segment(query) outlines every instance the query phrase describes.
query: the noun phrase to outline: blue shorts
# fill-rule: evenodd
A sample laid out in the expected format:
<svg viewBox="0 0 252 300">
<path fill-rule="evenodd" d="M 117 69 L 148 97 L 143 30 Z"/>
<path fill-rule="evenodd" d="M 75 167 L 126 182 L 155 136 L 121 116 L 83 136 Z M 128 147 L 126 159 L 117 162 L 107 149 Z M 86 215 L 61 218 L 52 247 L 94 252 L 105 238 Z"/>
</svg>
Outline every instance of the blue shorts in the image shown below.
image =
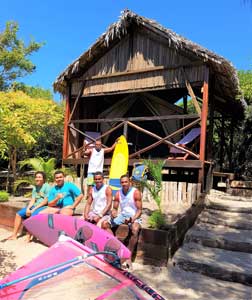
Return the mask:
<svg viewBox="0 0 252 300">
<path fill-rule="evenodd" d="M 109 221 L 109 222 L 111 225 L 111 227 L 115 227 L 125 223 L 125 220 L 130 218 L 132 216 L 128 215 L 120 214 L 115 218 L 113 219 L 112 217 Z M 135 222 L 141 225 L 142 221 L 142 220 L 143 219 L 139 218 L 134 221 Z"/>
<path fill-rule="evenodd" d="M 27 207 L 25 207 L 23 208 L 16 213 L 23 219 L 26 219 L 30 217 L 31 216 L 27 216 L 26 213 Z M 32 216 L 34 216 L 38 214 L 38 213 L 46 208 L 47 208 L 47 206 L 43 206 L 41 207 L 40 207 L 34 211 L 31 215 Z M 33 209 L 35 207 L 33 206 L 29 209 Z"/>
</svg>

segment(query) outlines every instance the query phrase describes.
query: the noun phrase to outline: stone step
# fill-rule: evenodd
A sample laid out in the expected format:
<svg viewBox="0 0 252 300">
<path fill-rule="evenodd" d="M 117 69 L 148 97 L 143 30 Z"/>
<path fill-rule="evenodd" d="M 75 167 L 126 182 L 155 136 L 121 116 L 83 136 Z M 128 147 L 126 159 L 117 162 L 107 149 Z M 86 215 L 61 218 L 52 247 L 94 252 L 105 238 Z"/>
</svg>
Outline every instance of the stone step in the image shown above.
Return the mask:
<svg viewBox="0 0 252 300">
<path fill-rule="evenodd" d="M 252 230 L 252 214 L 235 212 L 230 212 L 211 209 L 206 209 L 198 216 L 198 221 L 205 223 L 213 224 L 219 226 L 227 226 L 232 228 L 248 230 Z"/>
<path fill-rule="evenodd" d="M 238 283 L 230 282 L 216 279 L 196 273 L 186 272 L 178 267 L 168 266 L 168 270 L 163 268 L 161 269 L 153 266 L 134 264 L 134 274 L 139 277 L 145 282 L 151 283 L 151 288 L 158 290 L 165 299 L 180 300 L 201 300 L 205 299 L 210 300 L 224 299 L 233 300 L 251 300 L 251 287 Z"/>
<path fill-rule="evenodd" d="M 208 195 L 207 197 L 209 200 L 214 199 L 224 200 L 239 201 L 252 202 L 252 197 L 235 196 L 227 194 L 221 194 L 223 195 L 219 194 L 221 195 Z"/>
<path fill-rule="evenodd" d="M 213 199 L 207 199 L 206 206 L 206 207 L 214 209 L 227 211 L 236 212 L 252 213 L 252 202 L 248 201 L 238 201 L 228 200 L 224 200 L 217 198 Z"/>
<path fill-rule="evenodd" d="M 187 232 L 185 240 L 187 243 L 192 242 L 200 244 L 205 246 L 224 249 L 233 251 L 237 251 L 249 253 L 252 253 L 252 230 L 240 230 L 223 226 L 216 226 L 209 224 L 203 223 L 199 223 L 194 226 Z"/>
<path fill-rule="evenodd" d="M 218 279 L 234 282 L 242 283 L 243 284 L 252 286 L 252 254 L 248 253 L 237 252 L 231 251 L 215 248 L 205 247 L 198 244 L 192 243 L 185 243 L 182 248 L 179 249 L 173 259 L 173 263 L 181 268 L 186 271 L 196 272 L 211 277 Z"/>
</svg>

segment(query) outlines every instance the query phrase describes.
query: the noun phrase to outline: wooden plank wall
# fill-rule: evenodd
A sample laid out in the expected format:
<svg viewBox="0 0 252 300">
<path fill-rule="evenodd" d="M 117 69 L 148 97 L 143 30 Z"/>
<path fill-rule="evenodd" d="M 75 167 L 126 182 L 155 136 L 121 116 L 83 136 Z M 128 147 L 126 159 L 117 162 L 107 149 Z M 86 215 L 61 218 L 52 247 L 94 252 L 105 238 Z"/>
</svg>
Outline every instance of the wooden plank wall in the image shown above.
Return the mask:
<svg viewBox="0 0 252 300">
<path fill-rule="evenodd" d="M 187 208 L 191 207 L 194 202 L 198 200 L 201 193 L 201 183 L 174 182 L 170 181 L 170 182 L 162 182 L 161 202 L 161 206 L 162 212 L 166 214 L 173 212 L 175 213 L 179 211 Z M 154 202 L 150 193 L 148 190 L 144 189 L 143 194 L 143 201 Z"/>
<path fill-rule="evenodd" d="M 170 47 L 167 41 L 156 37 L 152 33 L 134 32 L 133 39 L 133 44 L 131 47 L 131 41 L 132 37 L 128 36 L 112 48 L 105 54 L 93 65 L 87 71 L 82 77 L 87 79 L 84 91 L 84 96 L 124 91 L 165 87 L 170 86 L 175 88 L 180 86 L 184 81 L 184 77 L 180 69 L 158 70 L 146 73 L 140 73 L 144 70 L 157 67 L 161 67 L 168 68 L 172 66 L 186 66 L 193 62 Z M 204 70 L 204 66 L 195 66 L 190 68 L 186 68 L 187 77 L 190 82 L 199 82 L 203 80 Z M 72 85 L 72 96 L 77 95 L 79 88 L 78 78 Z M 125 75 L 117 77 L 108 77 L 114 74 L 124 72 Z M 139 73 L 133 74 L 126 74 L 133 71 L 139 71 Z M 101 77 L 91 79 L 95 76 Z M 129 53 L 132 48 L 132 55 Z M 108 76 L 103 79 L 102 76 Z"/>
<path fill-rule="evenodd" d="M 161 203 L 161 208 L 164 213 L 167 213 L 171 211 L 171 207 L 173 210 L 179 207 L 191 207 L 194 202 L 199 199 L 199 197 L 201 193 L 201 184 L 199 183 L 176 182 L 163 182 L 162 184 Z"/>
</svg>

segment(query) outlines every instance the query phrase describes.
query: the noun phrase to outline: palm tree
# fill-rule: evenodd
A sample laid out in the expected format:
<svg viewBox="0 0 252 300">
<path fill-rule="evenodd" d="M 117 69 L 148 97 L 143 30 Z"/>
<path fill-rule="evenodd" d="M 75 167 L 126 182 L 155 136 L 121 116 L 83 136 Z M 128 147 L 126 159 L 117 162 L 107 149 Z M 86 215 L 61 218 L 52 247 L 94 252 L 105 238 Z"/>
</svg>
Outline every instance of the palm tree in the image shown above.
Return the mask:
<svg viewBox="0 0 252 300">
<path fill-rule="evenodd" d="M 55 158 L 51 158 L 48 160 L 47 161 L 42 158 L 43 157 L 40 157 L 36 158 L 29 158 L 19 162 L 20 169 L 21 169 L 26 166 L 32 167 L 31 168 L 35 171 L 43 171 L 46 175 L 46 177 L 49 182 L 53 182 L 53 175 L 55 171 L 56 164 L 56 160 Z"/>
<path fill-rule="evenodd" d="M 53 182 L 53 178 L 55 170 L 56 164 L 56 159 L 54 158 L 50 158 L 50 159 L 46 161 L 41 157 L 37 157 L 39 158 L 29 158 L 19 162 L 20 170 L 27 166 L 31 167 L 33 171 L 43 171 L 46 175 L 47 181 L 52 182 Z M 30 185 L 34 185 L 34 176 L 30 177 L 26 176 L 24 177 L 16 180 L 14 184 L 14 193 L 20 185 L 26 185 L 24 186 Z"/>
</svg>

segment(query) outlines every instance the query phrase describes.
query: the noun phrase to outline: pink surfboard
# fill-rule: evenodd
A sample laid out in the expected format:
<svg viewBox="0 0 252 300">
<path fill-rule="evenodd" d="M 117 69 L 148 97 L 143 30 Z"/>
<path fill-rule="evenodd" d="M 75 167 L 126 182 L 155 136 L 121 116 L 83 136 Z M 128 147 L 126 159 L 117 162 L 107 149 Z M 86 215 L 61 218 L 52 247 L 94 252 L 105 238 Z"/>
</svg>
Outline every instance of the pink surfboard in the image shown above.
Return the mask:
<svg viewBox="0 0 252 300">
<path fill-rule="evenodd" d="M 146 283 L 141 288 L 139 285 L 140 280 L 136 283 L 126 271 L 114 268 L 103 260 L 103 255 L 96 254 L 89 248 L 68 237 L 63 237 L 51 247 L 41 254 L 0 281 L 0 300 L 18 300 L 22 299 L 37 300 L 80 299 L 85 299 L 108 300 L 115 299 L 134 300 L 132 299 L 141 300 L 151 299 L 147 296 L 146 291 L 153 296 L 155 292 L 150 288 L 146 289 Z M 152 297 L 155 299 L 164 300 L 164 298 Z"/>
<path fill-rule="evenodd" d="M 24 225 L 30 233 L 40 240 L 43 243 L 48 246 L 53 245 L 58 239 L 61 233 L 63 233 L 90 248 L 94 251 L 112 251 L 116 253 L 119 258 L 123 259 L 127 259 L 131 257 L 131 253 L 129 249 L 118 240 L 118 239 L 108 232 L 86 221 L 72 216 L 68 216 L 59 214 L 39 214 L 24 221 Z"/>
</svg>

